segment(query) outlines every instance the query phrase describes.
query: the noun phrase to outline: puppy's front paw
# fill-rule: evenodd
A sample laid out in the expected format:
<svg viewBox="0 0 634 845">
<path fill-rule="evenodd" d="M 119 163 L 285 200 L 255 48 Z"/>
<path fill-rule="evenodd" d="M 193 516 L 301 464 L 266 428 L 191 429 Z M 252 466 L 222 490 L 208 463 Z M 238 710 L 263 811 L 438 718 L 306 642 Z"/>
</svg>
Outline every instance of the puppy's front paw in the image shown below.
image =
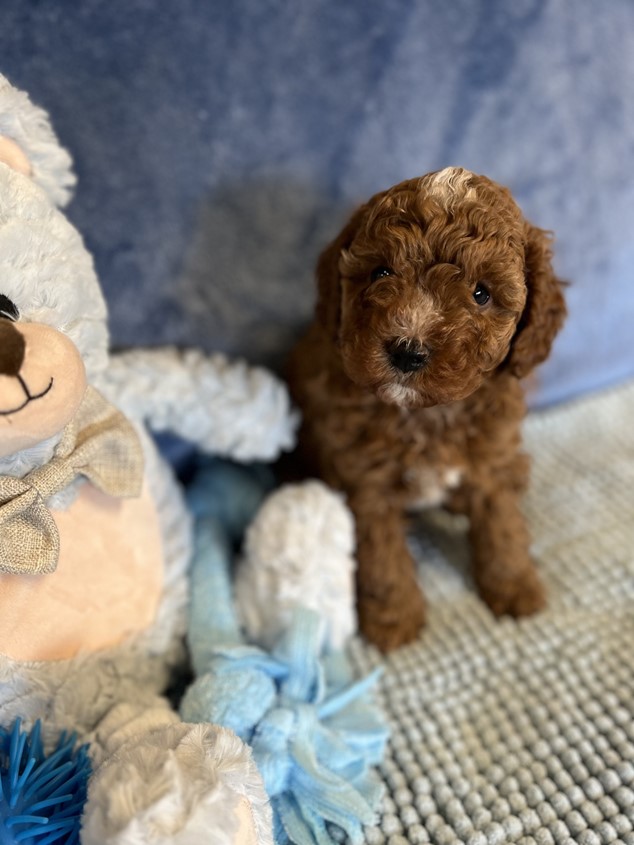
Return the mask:
<svg viewBox="0 0 634 845">
<path fill-rule="evenodd" d="M 513 579 L 496 580 L 495 582 L 479 583 L 478 590 L 481 597 L 496 616 L 509 615 L 515 617 L 529 616 L 543 609 L 546 603 L 546 594 L 541 581 L 535 569 L 531 566 Z"/>
<path fill-rule="evenodd" d="M 426 620 L 426 607 L 424 598 L 417 585 L 408 583 L 408 590 L 391 591 L 390 600 L 386 601 L 384 596 L 360 595 L 358 599 L 358 608 L 359 626 L 365 638 L 384 652 L 389 652 L 416 639 Z"/>
</svg>

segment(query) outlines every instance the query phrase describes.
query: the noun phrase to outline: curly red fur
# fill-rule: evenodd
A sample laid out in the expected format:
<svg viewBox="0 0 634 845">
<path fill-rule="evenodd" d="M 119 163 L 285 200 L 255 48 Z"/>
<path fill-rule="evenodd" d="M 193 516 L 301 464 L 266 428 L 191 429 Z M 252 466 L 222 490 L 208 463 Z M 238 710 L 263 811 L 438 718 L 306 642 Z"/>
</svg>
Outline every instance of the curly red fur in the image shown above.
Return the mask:
<svg viewBox="0 0 634 845">
<path fill-rule="evenodd" d="M 529 553 L 529 535 L 519 506 L 528 478 L 528 460 L 520 451 L 525 403 L 520 379 L 546 358 L 565 315 L 562 285 L 552 270 L 549 234 L 527 223 L 507 190 L 482 176 L 453 168 L 400 184 L 376 196 L 358 210 L 317 262 L 318 297 L 315 321 L 293 352 L 289 379 L 294 397 L 304 414 L 299 446 L 312 466 L 328 483 L 345 492 L 357 522 L 357 594 L 360 625 L 365 636 L 386 651 L 413 639 L 424 622 L 425 607 L 405 538 L 406 512 L 420 506 L 439 503 L 469 516 L 474 579 L 481 596 L 496 614 L 528 615 L 543 606 L 544 592 Z M 483 284 L 490 298 L 482 305 L 474 300 L 474 291 Z M 410 354 L 419 355 L 410 370 Z"/>
</svg>

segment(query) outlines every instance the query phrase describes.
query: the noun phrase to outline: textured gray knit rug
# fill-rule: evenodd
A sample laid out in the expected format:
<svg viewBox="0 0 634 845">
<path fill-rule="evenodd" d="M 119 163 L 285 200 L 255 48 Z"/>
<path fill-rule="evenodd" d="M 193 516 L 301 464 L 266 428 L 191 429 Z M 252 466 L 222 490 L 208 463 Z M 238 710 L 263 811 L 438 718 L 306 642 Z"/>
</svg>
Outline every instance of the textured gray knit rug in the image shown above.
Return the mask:
<svg viewBox="0 0 634 845">
<path fill-rule="evenodd" d="M 534 456 L 533 483 L 525 505 L 534 538 L 533 548 L 549 591 L 549 608 L 537 617 L 521 621 L 495 620 L 475 595 L 467 574 L 464 523 L 439 514 L 416 525 L 412 543 L 421 562 L 420 578 L 429 600 L 429 623 L 418 642 L 387 657 L 379 697 L 391 724 L 392 737 L 381 773 L 387 791 L 379 824 L 365 832 L 368 845 L 418 843 L 485 845 L 569 845 L 634 844 L 634 385 L 628 385 L 532 416 L 525 426 L 526 449 Z M 355 641 L 352 655 L 364 671 L 383 661 L 376 651 Z"/>
</svg>

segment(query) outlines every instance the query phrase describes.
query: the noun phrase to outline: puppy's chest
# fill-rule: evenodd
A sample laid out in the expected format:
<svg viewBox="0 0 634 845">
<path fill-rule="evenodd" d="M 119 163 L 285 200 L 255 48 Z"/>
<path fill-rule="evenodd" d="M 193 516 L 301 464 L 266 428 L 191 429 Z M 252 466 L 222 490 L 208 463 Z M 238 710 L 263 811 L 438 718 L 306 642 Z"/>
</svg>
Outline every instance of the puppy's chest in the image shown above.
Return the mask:
<svg viewBox="0 0 634 845">
<path fill-rule="evenodd" d="M 440 505 L 446 501 L 452 491 L 459 487 L 467 471 L 468 461 L 467 432 L 460 406 L 455 406 L 416 410 L 406 415 L 399 426 L 401 477 L 401 482 L 408 510 L 417 510 Z"/>
</svg>

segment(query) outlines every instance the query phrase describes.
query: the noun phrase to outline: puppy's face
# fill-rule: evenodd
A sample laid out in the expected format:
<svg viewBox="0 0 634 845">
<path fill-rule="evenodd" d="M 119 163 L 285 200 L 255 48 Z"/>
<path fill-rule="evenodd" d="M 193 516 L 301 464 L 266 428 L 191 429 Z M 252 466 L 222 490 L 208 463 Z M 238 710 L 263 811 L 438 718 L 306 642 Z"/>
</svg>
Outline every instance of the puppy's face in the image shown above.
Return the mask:
<svg viewBox="0 0 634 845">
<path fill-rule="evenodd" d="M 399 185 L 378 196 L 356 213 L 330 257 L 331 266 L 336 260 L 337 291 L 328 295 L 338 297 L 337 339 L 344 370 L 354 382 L 373 391 L 381 400 L 403 406 L 446 404 L 469 396 L 509 355 L 512 343 L 527 306 L 527 226 L 509 193 L 485 178 L 454 168 Z M 325 251 L 319 267 L 321 293 L 329 258 Z"/>
</svg>

